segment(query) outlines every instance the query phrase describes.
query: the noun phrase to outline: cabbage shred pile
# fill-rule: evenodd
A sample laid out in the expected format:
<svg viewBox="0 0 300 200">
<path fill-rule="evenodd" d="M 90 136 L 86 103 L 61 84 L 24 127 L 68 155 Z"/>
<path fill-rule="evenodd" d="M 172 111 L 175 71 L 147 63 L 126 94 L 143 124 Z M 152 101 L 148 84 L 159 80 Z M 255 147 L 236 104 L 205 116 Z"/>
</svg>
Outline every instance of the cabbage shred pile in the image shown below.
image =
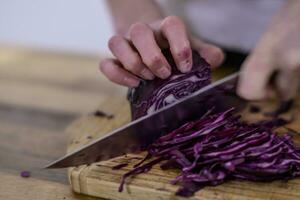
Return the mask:
<svg viewBox="0 0 300 200">
<path fill-rule="evenodd" d="M 287 121 L 277 118 L 266 121 L 262 121 L 255 123 L 249 123 L 242 120 L 241 116 L 234 113 L 234 108 L 229 109 L 221 112 L 213 110 L 215 108 L 207 108 L 207 112 L 201 117 L 192 121 L 187 122 L 180 127 L 163 136 L 158 139 L 147 148 L 148 155 L 131 170 L 123 175 L 119 190 L 121 192 L 127 178 L 142 173 L 148 172 L 154 165 L 159 164 L 163 170 L 173 168 L 180 169 L 180 174 L 170 183 L 181 185 L 176 195 L 187 196 L 191 196 L 197 191 L 206 186 L 213 186 L 218 185 L 227 180 L 270 181 L 281 179 L 290 179 L 300 175 L 300 150 L 296 148 L 291 139 L 291 136 L 287 134 L 281 136 L 275 133 L 274 129 L 287 123 Z M 192 93 L 210 83 L 210 73 L 209 66 L 195 51 L 193 54 L 193 68 L 192 72 L 182 75 L 177 71 L 172 77 L 165 81 L 156 79 L 152 82 L 148 82 L 136 90 L 130 90 L 129 97 L 131 104 L 133 120 L 158 109 L 170 103 L 174 100 Z M 168 51 L 163 51 L 169 62 L 174 64 Z"/>
<path fill-rule="evenodd" d="M 300 175 L 300 150 L 295 147 L 289 135 L 287 134 L 280 136 L 276 134 L 273 129 L 286 123 L 283 119 L 276 119 L 250 124 L 242 121 L 240 116 L 233 115 L 233 108 L 224 112 L 215 114 L 208 114 L 202 118 L 188 122 L 170 133 L 161 137 L 148 148 L 148 154 L 143 161 L 134 167 L 135 168 L 124 175 L 119 191 L 122 191 L 126 178 L 141 173 L 148 172 L 155 164 L 160 163 L 163 170 L 174 168 L 180 169 L 180 174 L 170 183 L 175 184 L 180 183 L 181 187 L 177 192 L 178 195 L 185 196 L 191 196 L 197 191 L 206 186 L 212 186 L 220 184 L 227 180 L 234 179 L 256 181 L 270 181 L 278 179 L 289 179 Z"/>
</svg>

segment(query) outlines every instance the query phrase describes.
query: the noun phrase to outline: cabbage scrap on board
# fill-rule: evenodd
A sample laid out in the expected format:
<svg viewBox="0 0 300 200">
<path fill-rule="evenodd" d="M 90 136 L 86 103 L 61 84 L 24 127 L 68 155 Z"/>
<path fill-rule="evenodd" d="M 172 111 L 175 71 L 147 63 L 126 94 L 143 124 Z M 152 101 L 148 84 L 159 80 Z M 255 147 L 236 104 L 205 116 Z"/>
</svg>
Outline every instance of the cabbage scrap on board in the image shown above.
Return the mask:
<svg viewBox="0 0 300 200">
<path fill-rule="evenodd" d="M 142 161 L 135 165 L 133 169 L 123 175 L 119 190 L 121 192 L 127 178 L 142 173 L 147 173 L 155 164 L 160 164 L 161 169 L 165 170 L 175 168 L 180 170 L 179 175 L 170 183 L 181 185 L 176 195 L 187 196 L 191 196 L 197 191 L 206 186 L 213 186 L 218 185 L 227 180 L 271 181 L 281 179 L 287 180 L 300 175 L 300 149 L 296 148 L 292 141 L 291 136 L 287 134 L 283 135 L 277 135 L 274 129 L 287 123 L 285 120 L 278 118 L 253 123 L 249 123 L 243 120 L 241 116 L 234 113 L 235 108 L 228 109 L 221 112 L 215 111 L 213 107 L 209 107 L 203 116 L 197 119 L 187 122 L 178 128 L 159 138 L 147 148 L 148 154 Z M 211 78 L 209 65 L 195 52 L 193 52 L 193 70 L 186 74 L 182 74 L 175 69 L 175 64 L 169 51 L 165 50 L 163 51 L 174 71 L 173 75 L 167 80 L 156 79 L 150 82 L 145 82 L 137 88 L 129 90 L 129 100 L 131 104 L 132 114 L 133 120 L 152 112 L 200 89 L 210 83 Z"/>
</svg>

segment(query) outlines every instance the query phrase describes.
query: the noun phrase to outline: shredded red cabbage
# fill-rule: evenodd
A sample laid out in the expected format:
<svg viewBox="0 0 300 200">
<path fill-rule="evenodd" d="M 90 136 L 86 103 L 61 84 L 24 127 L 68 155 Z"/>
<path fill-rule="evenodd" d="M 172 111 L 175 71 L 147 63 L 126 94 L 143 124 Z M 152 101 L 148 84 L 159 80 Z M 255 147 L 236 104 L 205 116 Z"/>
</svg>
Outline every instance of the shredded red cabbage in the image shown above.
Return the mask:
<svg viewBox="0 0 300 200">
<path fill-rule="evenodd" d="M 122 191 L 126 178 L 141 173 L 149 171 L 153 165 L 160 163 L 162 169 L 177 168 L 181 170 L 179 175 L 170 183 L 174 184 L 180 184 L 181 188 L 177 192 L 178 195 L 185 196 L 190 196 L 200 189 L 206 186 L 212 186 L 220 184 L 227 180 L 238 179 L 236 180 L 265 181 L 270 181 L 280 179 L 289 179 L 300 175 L 300 150 L 295 147 L 291 139 L 291 136 L 287 134 L 280 136 L 275 133 L 273 129 L 287 122 L 280 119 L 274 119 L 257 123 L 246 123 L 233 114 L 233 109 L 224 112 L 210 115 L 200 119 L 188 122 L 175 130 L 155 141 L 148 149 L 148 154 L 145 159 L 124 175 L 119 190 Z"/>
<path fill-rule="evenodd" d="M 24 178 L 27 178 L 31 176 L 31 175 L 30 171 L 22 171 L 21 173 L 20 171 L 20 176 Z"/>
<path fill-rule="evenodd" d="M 192 195 L 197 191 L 206 186 L 213 186 L 218 185 L 228 180 L 270 181 L 280 179 L 289 179 L 300 175 L 300 150 L 296 148 L 291 139 L 291 136 L 287 134 L 280 136 L 275 133 L 274 128 L 284 125 L 288 122 L 279 118 L 253 123 L 247 123 L 234 113 L 234 108 L 229 109 L 222 112 L 216 113 L 213 108 L 209 107 L 207 113 L 200 118 L 192 121 L 187 122 L 178 128 L 161 137 L 149 146 L 147 150 L 148 154 L 144 159 L 134 166 L 132 170 L 123 175 L 119 190 L 121 192 L 127 178 L 142 173 L 148 172 L 154 165 L 159 164 L 163 170 L 174 168 L 180 169 L 180 174 L 170 183 L 182 185 L 176 194 L 187 197 Z M 192 72 L 185 74 L 180 74 L 176 69 L 173 76 L 166 80 L 155 79 L 153 82 L 146 82 L 136 89 L 130 90 L 129 95 L 132 111 L 132 118 L 135 119 L 140 117 L 171 103 L 175 100 L 190 94 L 196 91 L 210 83 L 210 71 L 209 66 L 197 53 L 193 52 L 193 68 Z M 170 51 L 163 51 L 169 62 L 173 66 L 175 66 Z M 117 169 L 126 165 L 118 165 Z"/>
</svg>

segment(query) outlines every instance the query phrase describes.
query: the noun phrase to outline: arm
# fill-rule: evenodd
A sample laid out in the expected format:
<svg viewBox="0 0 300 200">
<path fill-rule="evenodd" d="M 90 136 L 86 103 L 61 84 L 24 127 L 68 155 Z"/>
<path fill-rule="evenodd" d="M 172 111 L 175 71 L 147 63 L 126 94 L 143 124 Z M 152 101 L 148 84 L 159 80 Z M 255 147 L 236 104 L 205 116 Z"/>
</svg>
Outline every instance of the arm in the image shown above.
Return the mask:
<svg viewBox="0 0 300 200">
<path fill-rule="evenodd" d="M 300 64 L 300 39 L 299 35 L 300 31 L 300 1 L 296 0 L 289 0 L 279 11 L 274 17 L 274 18 L 267 30 L 259 42 L 242 67 L 242 74 L 239 83 L 238 91 L 241 96 L 247 99 L 261 99 L 269 96 L 276 92 L 282 100 L 289 100 L 297 94 L 298 88 Z M 271 90 L 268 84 L 270 78 L 275 71 L 279 72 L 275 82 L 276 90 Z"/>
<path fill-rule="evenodd" d="M 125 35 L 130 26 L 131 25 L 137 22 L 149 23 L 162 19 L 163 17 L 162 13 L 159 8 L 154 1 L 150 0 L 115 0 L 107 0 L 107 3 L 110 9 L 112 18 L 117 33 L 120 34 Z"/>
</svg>

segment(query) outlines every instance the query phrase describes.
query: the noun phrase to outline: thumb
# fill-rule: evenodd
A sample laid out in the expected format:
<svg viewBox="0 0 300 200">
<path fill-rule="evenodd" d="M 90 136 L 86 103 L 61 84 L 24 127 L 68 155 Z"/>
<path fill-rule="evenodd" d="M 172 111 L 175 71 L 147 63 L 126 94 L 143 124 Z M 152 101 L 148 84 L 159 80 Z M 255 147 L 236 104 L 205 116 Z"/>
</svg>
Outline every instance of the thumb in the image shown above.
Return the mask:
<svg viewBox="0 0 300 200">
<path fill-rule="evenodd" d="M 271 61 L 271 57 L 270 56 L 266 54 L 262 54 L 257 51 L 251 54 L 247 59 L 242 66 L 241 73 L 238 84 L 237 93 L 242 97 L 249 100 L 256 100 L 263 99 L 267 97 L 267 93 L 269 80 L 271 76 L 275 69 Z"/>
<path fill-rule="evenodd" d="M 213 68 L 219 67 L 224 61 L 225 59 L 225 55 L 221 48 L 212 44 L 207 43 L 197 38 L 191 36 L 190 39 L 192 49 L 196 50 L 212 67 Z"/>
<path fill-rule="evenodd" d="M 285 49 L 285 52 L 281 51 L 277 52 L 276 60 L 277 66 L 278 64 L 279 73 L 275 81 L 276 81 L 277 90 L 279 97 L 283 100 L 289 100 L 293 98 L 297 95 L 299 82 L 300 72 L 299 74 L 300 68 L 300 57 L 299 59 L 300 51 L 300 47 L 299 49 L 289 48 L 290 49 Z"/>
</svg>

